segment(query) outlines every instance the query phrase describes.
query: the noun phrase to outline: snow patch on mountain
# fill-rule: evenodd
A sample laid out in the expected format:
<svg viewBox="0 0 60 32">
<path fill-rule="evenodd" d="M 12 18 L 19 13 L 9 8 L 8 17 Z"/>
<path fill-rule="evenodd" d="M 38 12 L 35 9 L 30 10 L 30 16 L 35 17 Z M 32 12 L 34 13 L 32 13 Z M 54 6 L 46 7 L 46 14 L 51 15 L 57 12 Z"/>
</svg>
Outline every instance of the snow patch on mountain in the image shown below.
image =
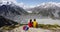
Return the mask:
<svg viewBox="0 0 60 32">
<path fill-rule="evenodd" d="M 33 13 L 37 13 L 45 16 L 57 17 L 59 18 L 60 16 L 60 3 L 54 2 L 46 2 L 48 3 L 43 3 L 35 6 L 34 8 L 27 9 L 25 10 L 32 11 Z"/>
</svg>

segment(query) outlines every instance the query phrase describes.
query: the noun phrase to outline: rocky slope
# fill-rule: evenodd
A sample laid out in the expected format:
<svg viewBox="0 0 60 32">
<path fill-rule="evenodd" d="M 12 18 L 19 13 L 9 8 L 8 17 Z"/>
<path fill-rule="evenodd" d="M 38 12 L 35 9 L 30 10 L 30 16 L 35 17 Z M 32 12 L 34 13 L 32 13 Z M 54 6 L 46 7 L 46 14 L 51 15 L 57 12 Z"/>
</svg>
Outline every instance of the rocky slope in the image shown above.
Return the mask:
<svg viewBox="0 0 60 32">
<path fill-rule="evenodd" d="M 29 11 L 32 11 L 32 13 L 36 13 L 44 16 L 55 17 L 59 18 L 60 16 L 60 4 L 58 3 L 53 2 L 49 2 L 47 3 L 43 3 L 38 6 L 35 7 L 30 9 L 26 9 Z"/>
<path fill-rule="evenodd" d="M 27 12 L 21 7 L 12 2 L 11 3 L 7 2 L 5 4 L 1 3 L 0 4 L 0 16 L 3 16 L 9 19 L 14 20 L 15 16 L 17 20 L 18 14 L 19 16 L 22 15 L 27 15 L 29 13 Z"/>
</svg>

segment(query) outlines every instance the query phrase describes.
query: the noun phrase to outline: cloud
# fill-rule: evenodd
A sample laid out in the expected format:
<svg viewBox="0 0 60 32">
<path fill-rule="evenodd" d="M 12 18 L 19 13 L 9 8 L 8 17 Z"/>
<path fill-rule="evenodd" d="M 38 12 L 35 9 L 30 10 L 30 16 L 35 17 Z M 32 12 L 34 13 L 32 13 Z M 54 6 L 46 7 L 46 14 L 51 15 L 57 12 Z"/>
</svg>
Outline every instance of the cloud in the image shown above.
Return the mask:
<svg viewBox="0 0 60 32">
<path fill-rule="evenodd" d="M 12 2 L 17 5 L 25 9 L 32 8 L 39 6 L 41 6 L 45 5 L 47 3 L 42 3 L 41 5 L 41 3 L 37 5 L 31 6 L 27 5 L 22 2 L 18 3 L 16 0 L 0 0 L 0 5 L 1 3 L 6 4 L 7 1 L 10 2 Z M 60 7 L 60 3 L 52 2 L 48 2 L 47 4 L 50 3 L 54 4 Z M 12 3 L 10 3 L 10 4 L 11 4 Z"/>
<path fill-rule="evenodd" d="M 7 2 L 11 3 L 12 2 L 17 3 L 16 0 L 0 0 L 0 4 L 7 4 Z"/>
<path fill-rule="evenodd" d="M 4 2 L 2 1 L 7 1 L 16 2 L 16 0 L 0 0 L 0 1 Z"/>
<path fill-rule="evenodd" d="M 25 9 L 30 8 L 32 8 L 36 6 L 31 6 L 27 5 L 22 2 L 19 3 L 15 0 L 0 0 L 0 6 L 2 2 L 2 5 L 7 3 L 8 1 L 10 5 L 12 1 L 14 4 L 19 6 Z"/>
<path fill-rule="evenodd" d="M 2 5 L 7 3 L 8 2 L 11 4 L 12 1 L 14 4 L 19 6 L 25 9 L 29 7 L 29 6 L 25 4 L 22 2 L 19 3 L 15 0 L 0 0 L 0 6 L 2 3 Z"/>
</svg>

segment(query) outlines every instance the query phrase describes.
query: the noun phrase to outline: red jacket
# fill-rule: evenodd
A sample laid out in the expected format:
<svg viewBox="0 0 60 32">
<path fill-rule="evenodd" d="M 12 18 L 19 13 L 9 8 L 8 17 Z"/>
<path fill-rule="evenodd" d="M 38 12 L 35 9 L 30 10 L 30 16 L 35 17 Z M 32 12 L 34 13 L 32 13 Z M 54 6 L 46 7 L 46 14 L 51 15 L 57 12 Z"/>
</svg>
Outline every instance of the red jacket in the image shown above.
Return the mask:
<svg viewBox="0 0 60 32">
<path fill-rule="evenodd" d="M 29 27 L 33 27 L 33 23 L 31 22 L 29 22 L 28 25 Z"/>
</svg>

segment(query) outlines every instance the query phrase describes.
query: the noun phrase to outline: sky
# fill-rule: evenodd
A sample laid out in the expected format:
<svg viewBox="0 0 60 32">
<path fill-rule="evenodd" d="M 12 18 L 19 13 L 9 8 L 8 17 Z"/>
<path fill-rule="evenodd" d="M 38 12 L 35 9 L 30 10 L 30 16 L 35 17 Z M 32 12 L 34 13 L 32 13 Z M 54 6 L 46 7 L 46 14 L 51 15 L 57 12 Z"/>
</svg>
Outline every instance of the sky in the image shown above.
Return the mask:
<svg viewBox="0 0 60 32">
<path fill-rule="evenodd" d="M 41 3 L 48 2 L 60 2 L 60 0 L 15 0 L 20 3 L 21 2 L 27 5 L 37 5 Z"/>
<path fill-rule="evenodd" d="M 42 3 L 53 2 L 60 3 L 60 0 L 0 0 L 0 4 L 2 2 L 5 4 L 7 1 L 12 2 L 13 2 L 17 5 L 24 8 L 24 9 L 27 8 L 32 8 L 41 4 Z"/>
</svg>

